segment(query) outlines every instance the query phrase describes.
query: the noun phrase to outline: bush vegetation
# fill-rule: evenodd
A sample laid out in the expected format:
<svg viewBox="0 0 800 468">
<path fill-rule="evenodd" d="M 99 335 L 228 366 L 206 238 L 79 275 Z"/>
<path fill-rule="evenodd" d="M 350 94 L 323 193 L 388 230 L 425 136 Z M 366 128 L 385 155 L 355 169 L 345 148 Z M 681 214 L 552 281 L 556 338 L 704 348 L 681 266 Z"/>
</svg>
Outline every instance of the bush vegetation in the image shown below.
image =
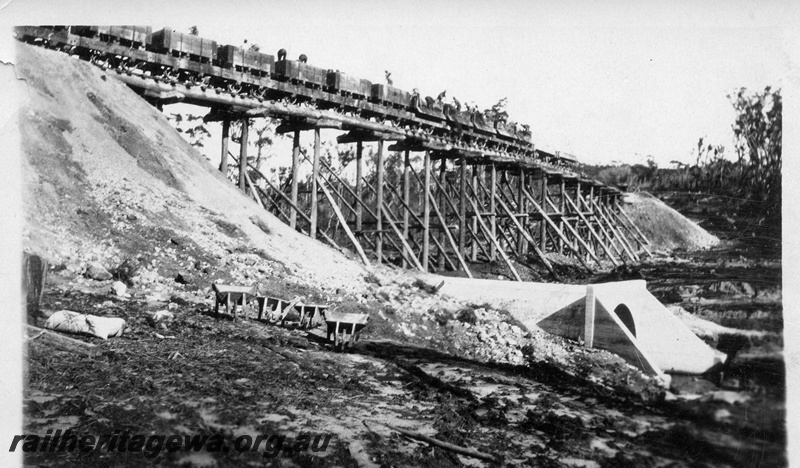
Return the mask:
<svg viewBox="0 0 800 468">
<path fill-rule="evenodd" d="M 733 124 L 735 157 L 729 157 L 724 146 L 709 144 L 701 137 L 697 143 L 695 164 L 684 164 L 674 160 L 671 168 L 659 168 L 651 157 L 646 165 L 586 166 L 580 168 L 588 174 L 610 184 L 627 184 L 632 190 L 665 191 L 685 191 L 724 196 L 747 202 L 756 202 L 762 206 L 764 219 L 779 220 L 781 204 L 782 102 L 780 91 L 768 87 L 762 92 L 751 92 L 743 88 L 728 96 L 736 112 L 736 118 Z"/>
</svg>

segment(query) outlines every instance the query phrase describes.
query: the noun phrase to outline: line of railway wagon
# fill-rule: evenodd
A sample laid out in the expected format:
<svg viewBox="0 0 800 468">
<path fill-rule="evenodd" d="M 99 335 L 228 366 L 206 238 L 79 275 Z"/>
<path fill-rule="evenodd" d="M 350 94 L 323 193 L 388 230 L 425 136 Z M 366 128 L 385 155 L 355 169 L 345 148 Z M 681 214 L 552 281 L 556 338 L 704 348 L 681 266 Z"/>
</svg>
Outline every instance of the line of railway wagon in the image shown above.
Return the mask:
<svg viewBox="0 0 800 468">
<path fill-rule="evenodd" d="M 444 135 L 464 140 L 478 147 L 513 153 L 560 166 L 572 166 L 577 162 L 574 157 L 561 153 L 554 155 L 535 151 L 529 128 L 508 121 L 493 120 L 474 110 L 462 111 L 454 105 L 406 91 L 387 84 L 375 83 L 348 75 L 342 71 L 319 68 L 302 60 L 285 59 L 285 51 L 279 51 L 279 61 L 269 54 L 232 45 L 219 45 L 216 41 L 166 28 L 154 31 L 152 27 L 130 26 L 21 26 L 14 29 L 19 40 L 62 50 L 103 66 L 175 83 L 182 82 L 266 100 L 286 99 L 298 103 L 308 103 L 322 109 L 332 109 L 388 124 L 421 129 L 431 134 Z"/>
</svg>

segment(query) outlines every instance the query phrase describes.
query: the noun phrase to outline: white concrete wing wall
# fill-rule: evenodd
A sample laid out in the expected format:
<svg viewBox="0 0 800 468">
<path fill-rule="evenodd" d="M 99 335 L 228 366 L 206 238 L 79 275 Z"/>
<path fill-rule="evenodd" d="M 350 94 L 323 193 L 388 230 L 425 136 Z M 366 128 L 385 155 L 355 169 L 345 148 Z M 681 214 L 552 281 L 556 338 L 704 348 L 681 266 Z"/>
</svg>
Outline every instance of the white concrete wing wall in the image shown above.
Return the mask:
<svg viewBox="0 0 800 468">
<path fill-rule="evenodd" d="M 593 286 L 596 301 L 611 313 L 623 307 L 630 313 L 635 329 L 630 331 L 635 338 L 639 350 L 648 356 L 662 372 L 698 374 L 703 373 L 725 360 L 725 355 L 708 346 L 646 290 L 644 280 L 623 285 L 613 283 Z M 618 316 L 624 324 L 626 311 Z"/>
</svg>

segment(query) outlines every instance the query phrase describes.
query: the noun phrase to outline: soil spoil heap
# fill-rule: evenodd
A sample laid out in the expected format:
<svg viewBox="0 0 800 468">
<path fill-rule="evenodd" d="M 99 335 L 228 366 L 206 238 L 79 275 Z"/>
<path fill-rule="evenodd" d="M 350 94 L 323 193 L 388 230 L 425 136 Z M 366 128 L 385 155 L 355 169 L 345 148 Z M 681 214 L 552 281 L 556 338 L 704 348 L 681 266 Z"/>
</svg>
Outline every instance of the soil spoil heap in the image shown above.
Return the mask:
<svg viewBox="0 0 800 468">
<path fill-rule="evenodd" d="M 623 207 L 625 211 L 636 225 L 651 242 L 654 249 L 664 251 L 679 249 L 690 251 L 708 249 L 719 244 L 719 239 L 654 196 L 645 192 L 626 193 Z"/>
</svg>

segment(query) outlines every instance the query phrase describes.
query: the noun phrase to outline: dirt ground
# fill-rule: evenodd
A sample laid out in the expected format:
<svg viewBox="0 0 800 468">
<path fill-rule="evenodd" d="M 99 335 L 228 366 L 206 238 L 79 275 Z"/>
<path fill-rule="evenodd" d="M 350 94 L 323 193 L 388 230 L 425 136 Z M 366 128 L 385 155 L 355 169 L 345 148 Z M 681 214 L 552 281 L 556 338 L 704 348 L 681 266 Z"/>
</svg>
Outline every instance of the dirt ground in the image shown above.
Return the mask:
<svg viewBox="0 0 800 468">
<path fill-rule="evenodd" d="M 785 466 L 783 363 L 745 359 L 724 374 L 706 378 L 674 376 L 669 392 L 606 352 L 585 350 L 578 345 L 539 333 L 529 333 L 521 350 L 525 358 L 517 365 L 470 353 L 482 344 L 468 343 L 459 332 L 468 318 L 458 316 L 441 325 L 432 316 L 402 321 L 408 326 L 430 326 L 433 337 L 410 337 L 390 327 L 375 325 L 351 353 L 336 353 L 318 330 L 307 331 L 260 322 L 253 317 L 236 321 L 214 318 L 209 303 L 186 301 L 175 295 L 166 303 L 154 303 L 135 297 L 124 301 L 103 292 L 99 284 L 75 285 L 73 277 L 54 274 L 43 303 L 45 310 L 68 309 L 124 317 L 130 326 L 124 337 L 98 343 L 104 354 L 95 358 L 77 356 L 30 342 L 26 398 L 26 433 L 39 433 L 58 427 L 82 433 L 101 434 L 116 430 L 142 434 L 221 434 L 228 445 L 243 434 L 333 433 L 334 441 L 324 455 L 285 452 L 273 459 L 258 453 L 161 453 L 152 461 L 164 465 L 245 465 L 265 463 L 269 466 L 469 466 L 492 465 L 403 437 L 384 423 L 493 455 L 505 465 L 556 466 Z M 35 453 L 26 460 L 33 465 L 67 464 L 139 466 L 143 455 Z M 165 329 L 154 328 L 146 317 L 171 303 L 176 319 Z M 779 336 L 772 336 L 743 351 L 780 347 Z"/>
<path fill-rule="evenodd" d="M 82 356 L 50 347 L 33 335 L 26 344 L 25 433 L 38 434 L 60 429 L 83 434 L 205 435 L 219 437 L 229 449 L 241 436 L 332 434 L 330 444 L 319 453 L 285 447 L 279 451 L 160 451 L 151 458 L 134 452 L 26 453 L 25 463 L 32 466 L 183 466 L 544 466 L 565 467 L 674 466 L 787 466 L 780 259 L 757 232 L 738 229 L 753 224 L 742 212 L 727 212 L 725 201 L 703 196 L 665 194 L 661 196 L 702 226 L 723 241 L 709 250 L 662 252 L 652 260 L 591 276 L 565 262 L 558 267 L 565 280 L 582 283 L 639 277 L 705 341 L 731 355 L 728 366 L 707 376 L 675 376 L 667 389 L 612 355 L 534 330 L 525 330 L 506 312 L 433 293 L 429 276 L 416 277 L 386 266 L 369 271 L 332 249 L 293 232 L 228 185 L 211 166 L 172 131 L 163 116 L 102 71 L 54 52 L 21 47 L 19 69 L 31 87 L 31 104 L 19 118 L 26 180 L 26 250 L 49 259 L 50 268 L 37 325 L 56 310 L 70 310 L 127 320 L 125 336 L 106 340 L 80 336 L 100 348 L 99 356 Z M 211 283 L 252 284 L 271 296 L 327 303 L 337 310 L 367 312 L 371 319 L 358 344 L 345 352 L 335 351 L 320 328 L 299 329 L 291 316 L 287 326 L 257 320 L 253 311 L 235 321 L 213 315 Z M 398 428 L 486 454 L 480 459 L 403 436 Z M 97 262 L 112 272 L 112 279 L 92 279 L 86 267 Z M 158 311 L 171 311 L 175 319 L 156 325 L 151 318 Z M 110 292 L 116 279 L 128 281 L 127 296 Z M 482 265 L 485 275 L 503 275 L 496 265 Z M 529 279 L 553 280 L 531 268 Z M 74 80 L 57 80 L 66 72 Z"/>
</svg>

